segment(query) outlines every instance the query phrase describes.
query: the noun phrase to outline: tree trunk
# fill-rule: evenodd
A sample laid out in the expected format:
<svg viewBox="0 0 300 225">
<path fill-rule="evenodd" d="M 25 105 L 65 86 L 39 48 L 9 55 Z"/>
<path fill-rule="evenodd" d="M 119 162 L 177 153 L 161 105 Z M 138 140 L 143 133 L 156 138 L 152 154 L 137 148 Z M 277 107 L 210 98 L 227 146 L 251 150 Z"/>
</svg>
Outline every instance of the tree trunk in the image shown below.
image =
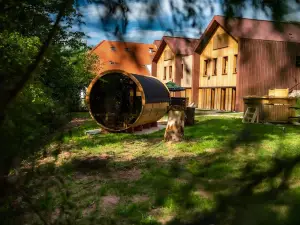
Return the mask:
<svg viewBox="0 0 300 225">
<path fill-rule="evenodd" d="M 168 121 L 167 126 L 165 131 L 164 140 L 167 141 L 178 142 L 182 141 L 184 134 L 184 122 L 185 116 L 184 109 L 180 107 L 172 107 L 169 112 L 168 115 Z"/>
</svg>

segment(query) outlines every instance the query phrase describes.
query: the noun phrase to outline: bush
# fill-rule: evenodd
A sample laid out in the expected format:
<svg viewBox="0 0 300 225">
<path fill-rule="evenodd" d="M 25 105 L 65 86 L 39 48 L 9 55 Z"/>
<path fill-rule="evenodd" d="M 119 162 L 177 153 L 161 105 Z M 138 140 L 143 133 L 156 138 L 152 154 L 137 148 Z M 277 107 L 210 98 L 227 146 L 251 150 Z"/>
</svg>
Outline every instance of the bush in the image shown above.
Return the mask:
<svg viewBox="0 0 300 225">
<path fill-rule="evenodd" d="M 69 121 L 71 112 L 80 109 L 81 105 L 80 91 L 87 86 L 94 75 L 89 72 L 93 63 L 86 53 L 87 48 L 83 46 L 75 50 L 67 48 L 63 45 L 57 45 L 49 47 L 47 55 L 32 78 L 18 95 L 16 99 L 12 102 L 6 112 L 6 116 L 4 122 L 0 128 L 1 155 L 0 162 L 0 176 L 7 175 L 11 169 L 23 159 L 34 154 L 36 151 L 41 150 L 43 146 L 54 131 Z M 18 33 L 0 32 L 0 53 L 4 56 L 1 58 L 0 69 L 1 79 L 7 85 L 3 88 L 11 88 L 22 76 L 27 66 L 31 63 L 37 52 L 40 46 L 40 40 L 36 37 L 25 37 Z"/>
</svg>

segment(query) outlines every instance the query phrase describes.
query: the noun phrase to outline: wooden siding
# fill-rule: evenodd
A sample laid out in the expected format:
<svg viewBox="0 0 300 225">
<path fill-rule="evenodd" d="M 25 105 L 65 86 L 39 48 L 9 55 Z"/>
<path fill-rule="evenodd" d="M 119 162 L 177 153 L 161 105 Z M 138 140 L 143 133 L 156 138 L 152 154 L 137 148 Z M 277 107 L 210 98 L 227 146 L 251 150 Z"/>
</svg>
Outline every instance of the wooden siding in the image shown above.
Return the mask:
<svg viewBox="0 0 300 225">
<path fill-rule="evenodd" d="M 199 91 L 199 97 L 198 108 L 202 109 L 217 110 L 230 111 L 234 111 L 235 109 L 235 96 L 236 92 L 234 87 L 216 87 L 214 88 L 200 88 Z"/>
<path fill-rule="evenodd" d="M 238 77 L 237 82 L 237 111 L 243 111 L 243 96 L 254 95 L 260 96 L 267 95 L 269 89 L 279 88 L 290 88 L 300 82 L 300 68 L 296 66 L 296 56 L 300 56 L 300 43 L 284 42 L 269 41 L 246 39 L 239 39 Z"/>
<path fill-rule="evenodd" d="M 199 99 L 199 84 L 200 78 L 199 80 L 200 68 L 200 54 L 194 52 L 192 60 L 192 102 L 193 102 L 197 105 L 198 105 Z"/>
<path fill-rule="evenodd" d="M 175 80 L 174 78 L 175 83 L 181 86 L 181 83 L 182 71 L 183 73 L 182 68 L 182 56 L 178 55 L 176 55 L 175 60 Z"/>
<path fill-rule="evenodd" d="M 177 92 L 179 93 L 176 97 L 179 97 L 188 98 L 188 104 L 192 103 L 192 89 L 190 88 L 186 88 L 186 89 L 185 91 Z M 175 94 L 173 91 L 172 96 L 175 97 Z"/>
<path fill-rule="evenodd" d="M 181 85 L 182 87 L 191 88 L 192 86 L 192 69 L 193 57 L 191 54 L 190 56 L 186 56 L 182 58 L 183 71 L 183 75 L 181 79 Z"/>
<path fill-rule="evenodd" d="M 166 52 L 168 52 L 172 51 L 171 50 L 168 45 L 166 45 L 157 63 L 157 72 L 156 74 L 158 79 L 165 83 L 169 81 L 171 81 L 175 82 L 175 71 L 176 73 L 175 64 L 175 57 L 173 53 L 171 52 L 173 55 L 172 59 L 168 60 L 164 60 Z M 170 66 L 172 66 L 172 76 L 170 80 L 169 75 Z M 166 79 L 164 79 L 164 67 L 167 67 L 166 75 L 167 73 Z M 168 54 L 170 53 L 166 53 Z"/>
<path fill-rule="evenodd" d="M 190 88 L 186 89 L 185 93 L 187 98 L 188 98 L 188 104 L 191 104 L 192 102 L 192 90 L 193 89 Z"/>
<path fill-rule="evenodd" d="M 181 86 L 182 69 L 182 56 L 178 55 L 176 55 L 175 58 L 175 66 L 174 71 L 175 69 L 175 73 L 174 77 L 175 75 L 174 81 L 177 85 Z M 181 97 L 180 92 L 175 92 L 175 97 Z"/>
<path fill-rule="evenodd" d="M 202 52 L 200 56 L 200 72 L 199 87 L 222 86 L 236 86 L 236 75 L 233 68 L 234 66 L 234 55 L 238 54 L 238 44 L 235 39 L 230 36 L 220 27 L 218 27 L 213 35 L 208 42 L 208 43 Z M 217 35 L 227 35 L 228 41 L 228 47 L 223 48 L 219 49 L 213 49 L 214 43 Z M 222 74 L 223 61 L 223 57 L 228 57 L 228 73 L 225 75 Z M 210 65 L 207 76 L 204 73 L 204 60 L 210 60 Z M 213 75 L 213 66 L 212 59 L 217 58 L 217 75 Z"/>
<path fill-rule="evenodd" d="M 225 33 L 221 33 L 223 34 L 214 35 L 213 42 L 213 50 L 224 48 L 229 46 L 229 42 L 228 37 L 230 36 Z"/>
<path fill-rule="evenodd" d="M 157 63 L 156 62 L 152 62 L 151 73 L 152 76 L 157 77 Z"/>
<path fill-rule="evenodd" d="M 184 57 L 180 55 L 176 55 L 171 52 L 171 50 L 168 45 L 166 45 L 156 65 L 156 70 L 155 67 L 155 62 L 153 62 L 154 67 L 153 68 L 157 72 L 153 71 L 153 75 L 154 75 L 164 83 L 166 83 L 170 81 L 175 82 L 177 85 L 188 88 L 191 88 L 192 84 L 192 65 L 193 59 L 192 55 L 190 56 L 186 56 Z M 182 95 L 180 92 L 176 92 L 172 95 L 180 98 L 180 96 L 184 97 L 185 96 L 184 92 Z M 169 76 L 170 72 L 170 67 L 172 67 L 172 75 L 171 79 Z M 164 79 L 164 71 L 166 67 L 166 79 Z M 170 59 L 168 60 L 164 60 L 166 59 L 165 54 L 168 54 L 167 59 Z M 171 53 L 174 55 L 170 56 L 170 54 Z M 182 71 L 182 66 L 184 67 Z M 191 96 L 190 98 L 189 102 L 190 100 L 191 102 Z"/>
<path fill-rule="evenodd" d="M 174 59 L 174 55 L 170 49 L 165 49 L 164 52 L 164 58 L 165 62 L 166 60 L 170 60 Z"/>
</svg>

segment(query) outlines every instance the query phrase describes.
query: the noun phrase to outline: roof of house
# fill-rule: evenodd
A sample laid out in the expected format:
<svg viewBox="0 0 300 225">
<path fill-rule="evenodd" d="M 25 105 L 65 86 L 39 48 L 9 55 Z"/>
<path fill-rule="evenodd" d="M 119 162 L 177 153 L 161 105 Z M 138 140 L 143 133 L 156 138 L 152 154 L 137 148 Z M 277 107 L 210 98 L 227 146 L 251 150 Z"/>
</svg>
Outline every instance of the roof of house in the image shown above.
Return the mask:
<svg viewBox="0 0 300 225">
<path fill-rule="evenodd" d="M 153 44 L 157 46 L 157 48 L 158 48 L 161 42 L 161 40 L 154 40 Z"/>
<path fill-rule="evenodd" d="M 150 44 L 129 42 L 113 41 L 105 40 L 101 42 L 90 51 L 90 53 L 96 54 L 100 60 L 99 65 L 97 65 L 96 73 L 108 70 L 123 70 L 129 73 L 144 75 L 150 75 L 150 71 L 148 69 L 146 65 L 151 65 L 152 59 L 154 56 L 157 48 L 154 44 Z"/>
<path fill-rule="evenodd" d="M 164 36 L 155 55 L 153 59 L 153 61 L 157 61 L 162 53 L 166 45 L 168 45 L 172 52 L 176 55 L 181 55 L 183 56 L 192 55 L 195 47 L 199 40 L 199 39 L 188 38 L 184 37 L 176 37 Z"/>
<path fill-rule="evenodd" d="M 220 26 L 231 35 L 234 39 L 242 38 L 262 40 L 276 41 L 295 42 L 300 42 L 300 23 L 282 22 L 277 22 L 273 21 L 261 20 L 242 18 L 227 18 L 223 16 L 214 16 L 212 20 L 205 31 L 201 37 L 198 45 L 196 46 L 195 51 L 199 51 L 205 44 L 208 39 L 212 36 L 218 26 Z"/>
</svg>

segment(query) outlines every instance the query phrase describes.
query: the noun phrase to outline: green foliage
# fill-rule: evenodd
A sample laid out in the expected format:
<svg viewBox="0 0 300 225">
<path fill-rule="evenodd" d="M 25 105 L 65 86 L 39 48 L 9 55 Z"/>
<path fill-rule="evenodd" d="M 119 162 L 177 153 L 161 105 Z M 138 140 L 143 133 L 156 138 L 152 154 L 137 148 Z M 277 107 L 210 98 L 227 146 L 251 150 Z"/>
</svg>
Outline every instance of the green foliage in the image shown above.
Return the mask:
<svg viewBox="0 0 300 225">
<path fill-rule="evenodd" d="M 38 150 L 42 150 L 43 146 L 55 131 L 69 121 L 71 112 L 79 110 L 81 106 L 80 92 L 85 89 L 94 75 L 90 72 L 95 60 L 87 55 L 88 48 L 82 40 L 84 34 L 80 32 L 69 31 L 76 21 L 80 21 L 80 16 L 72 5 L 66 11 L 64 19 L 60 24 L 46 55 L 31 78 L 6 110 L 4 121 L 1 125 L 0 130 L 1 155 L 0 160 L 0 178 L 20 163 L 21 159 L 31 156 Z M 8 93 L 16 88 L 28 67 L 34 60 L 53 26 L 53 17 L 61 8 L 62 0 L 44 1 L 34 1 L 30 0 L 22 1 L 22 5 L 18 0 L 11 0 L 0 3 L 0 7 L 4 12 L 0 17 L 0 93 Z"/>
<path fill-rule="evenodd" d="M 80 104 L 80 91 L 87 87 L 89 83 L 93 76 L 89 71 L 91 67 L 91 62 L 85 52 L 86 49 L 82 49 L 81 52 L 74 52 L 70 50 L 59 48 L 51 48 L 51 52 L 47 56 L 43 65 L 43 71 L 41 75 L 41 79 L 44 85 L 50 88 L 52 92 L 51 94 L 53 98 L 61 103 L 67 107 L 69 111 L 77 111 Z"/>
<path fill-rule="evenodd" d="M 28 64 L 32 62 L 33 56 L 37 55 L 38 48 L 40 45 L 39 38 L 34 36 L 28 37 L 23 36 L 17 32 L 11 33 L 7 31 L 3 31 L 5 32 L 0 33 L 0 41 L 1 59 L 0 57 L 1 63 L 0 62 L 1 75 L 5 71 L 9 71 L 24 70 Z M 4 65 L 11 65 L 7 68 L 5 68 Z"/>
<path fill-rule="evenodd" d="M 92 74 L 88 72 L 89 62 L 84 53 L 74 54 L 68 50 L 56 48 L 52 48 L 45 61 L 37 72 L 24 89 L 10 106 L 7 112 L 6 120 L 1 130 L 1 142 L 4 146 L 1 159 L 9 163 L 15 156 L 23 158 L 41 147 L 41 145 L 53 131 L 68 121 L 70 112 L 74 110 L 78 110 L 80 106 L 80 91 L 87 85 L 91 78 Z M 16 52 L 20 52 L 27 57 L 22 58 L 18 56 L 10 60 L 12 66 L 10 67 L 6 63 L 6 67 L 12 70 L 18 65 L 20 70 L 31 60 L 30 55 L 26 50 L 33 52 L 32 47 L 35 51 L 37 47 L 25 38 L 22 39 L 19 35 L 11 35 L 15 38 L 19 38 L 23 45 L 16 45 L 14 49 L 11 45 L 9 47 Z M 13 79 L 8 80 L 13 84 Z"/>
<path fill-rule="evenodd" d="M 3 89 L 11 89 L 15 83 L 19 81 L 26 69 L 29 64 L 33 61 L 34 57 L 37 53 L 40 46 L 39 38 L 35 37 L 36 36 L 30 37 L 26 37 L 17 32 L 10 33 L 9 31 L 5 31 L 2 33 L 0 33 L 0 55 L 3 57 L 0 57 L 0 80 L 6 84 L 1 87 Z"/>
</svg>

